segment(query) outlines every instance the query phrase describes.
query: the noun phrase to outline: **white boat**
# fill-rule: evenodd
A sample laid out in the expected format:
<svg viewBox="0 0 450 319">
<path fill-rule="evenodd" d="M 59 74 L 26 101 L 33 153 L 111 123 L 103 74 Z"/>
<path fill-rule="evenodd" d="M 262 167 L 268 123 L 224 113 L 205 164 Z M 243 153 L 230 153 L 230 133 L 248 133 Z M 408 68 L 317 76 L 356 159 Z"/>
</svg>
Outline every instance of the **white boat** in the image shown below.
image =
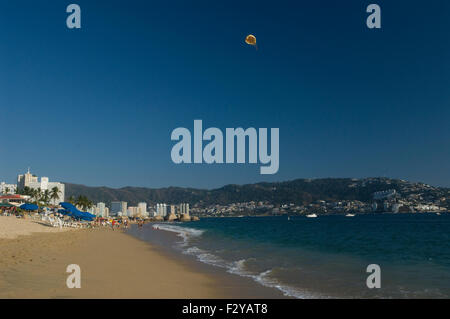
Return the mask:
<svg viewBox="0 0 450 319">
<path fill-rule="evenodd" d="M 355 215 L 356 214 L 351 214 L 349 213 L 344 216 L 349 217 L 354 217 Z"/>
<path fill-rule="evenodd" d="M 436 213 L 436 215 L 442 215 L 440 213 Z"/>
<path fill-rule="evenodd" d="M 315 214 L 309 214 L 305 216 L 308 218 L 315 218 L 318 216 Z"/>
</svg>

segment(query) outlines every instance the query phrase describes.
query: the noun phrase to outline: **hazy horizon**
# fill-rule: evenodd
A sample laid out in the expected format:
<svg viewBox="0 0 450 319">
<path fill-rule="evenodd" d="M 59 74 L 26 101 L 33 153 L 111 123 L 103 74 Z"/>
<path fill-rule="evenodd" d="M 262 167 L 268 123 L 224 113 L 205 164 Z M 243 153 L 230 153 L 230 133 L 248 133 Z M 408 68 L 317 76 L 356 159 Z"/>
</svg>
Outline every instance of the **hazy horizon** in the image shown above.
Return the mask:
<svg viewBox="0 0 450 319">
<path fill-rule="evenodd" d="M 256 184 L 261 183 L 280 183 L 293 181 L 301 179 L 309 179 L 313 180 L 328 179 L 356 179 L 358 180 L 372 178 L 385 178 L 395 180 L 404 180 L 408 182 L 426 184 L 435 187 L 446 188 L 450 188 L 447 186 L 443 186 L 426 183 L 422 181 L 415 181 L 407 180 L 400 178 L 385 177 L 379 176 L 372 176 L 368 177 L 363 177 L 359 178 L 353 177 L 322 177 L 314 178 L 300 177 L 291 179 L 275 181 L 262 181 L 264 180 L 249 183 L 245 183 L 241 184 L 233 183 L 221 185 L 215 187 L 209 188 L 194 187 L 187 185 L 171 185 L 155 187 L 145 186 L 128 185 L 122 186 L 116 186 L 118 187 L 103 185 L 90 185 L 74 183 L 69 182 L 65 181 L 60 182 L 67 184 L 80 185 L 88 187 L 104 187 L 114 189 L 120 189 L 130 187 L 143 188 L 158 189 L 174 187 L 175 188 L 187 188 L 207 190 L 212 190 L 221 188 L 225 186 L 232 185 L 239 185 L 239 186 Z"/>
</svg>

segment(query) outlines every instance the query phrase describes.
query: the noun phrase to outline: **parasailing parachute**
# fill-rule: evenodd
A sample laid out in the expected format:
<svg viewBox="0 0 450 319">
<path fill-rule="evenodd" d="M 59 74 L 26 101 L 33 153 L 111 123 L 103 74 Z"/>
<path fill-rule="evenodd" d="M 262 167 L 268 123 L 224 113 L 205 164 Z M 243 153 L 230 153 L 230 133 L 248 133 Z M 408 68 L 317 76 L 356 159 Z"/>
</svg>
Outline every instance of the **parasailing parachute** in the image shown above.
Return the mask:
<svg viewBox="0 0 450 319">
<path fill-rule="evenodd" d="M 245 39 L 245 42 L 250 45 L 255 46 L 256 50 L 257 49 L 257 45 L 256 38 L 254 35 L 250 34 L 251 35 L 247 35 Z"/>
</svg>

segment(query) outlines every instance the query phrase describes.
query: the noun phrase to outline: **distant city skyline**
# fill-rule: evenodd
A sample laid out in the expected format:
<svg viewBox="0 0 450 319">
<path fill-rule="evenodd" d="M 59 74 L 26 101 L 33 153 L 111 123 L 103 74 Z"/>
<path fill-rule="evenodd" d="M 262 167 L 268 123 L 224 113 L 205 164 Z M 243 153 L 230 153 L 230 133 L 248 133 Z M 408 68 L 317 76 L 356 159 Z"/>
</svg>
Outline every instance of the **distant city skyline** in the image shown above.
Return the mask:
<svg viewBox="0 0 450 319">
<path fill-rule="evenodd" d="M 174 186 L 210 189 L 230 184 L 283 181 L 304 178 L 351 177 L 388 177 L 450 188 L 450 43 L 448 39 L 450 2 L 445 0 L 417 1 L 365 1 L 269 2 L 171 1 L 76 1 L 82 12 L 82 29 L 67 29 L 66 2 L 21 0 L 0 2 L 0 114 L 2 121 L 0 152 L 0 181 L 16 184 L 16 176 L 31 166 L 32 172 L 55 181 L 93 186 L 123 187 L 132 186 L 156 188 Z M 192 130 L 195 119 L 202 120 L 205 128 L 279 128 L 279 170 L 275 175 L 260 176 L 260 164 L 238 164 L 226 165 L 190 164 L 176 165 L 171 159 L 171 132 L 179 126 Z M 371 3 L 380 4 L 382 29 L 368 29 L 366 7 Z M 254 34 L 258 42 L 258 50 L 243 41 L 248 34 Z"/>
</svg>

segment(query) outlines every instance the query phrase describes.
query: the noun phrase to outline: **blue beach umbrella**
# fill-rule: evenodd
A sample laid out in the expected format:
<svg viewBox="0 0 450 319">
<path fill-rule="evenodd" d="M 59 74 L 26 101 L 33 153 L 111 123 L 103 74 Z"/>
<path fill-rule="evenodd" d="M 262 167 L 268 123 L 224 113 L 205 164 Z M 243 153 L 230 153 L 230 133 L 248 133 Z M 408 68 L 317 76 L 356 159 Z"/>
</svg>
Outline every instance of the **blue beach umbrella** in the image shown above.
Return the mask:
<svg viewBox="0 0 450 319">
<path fill-rule="evenodd" d="M 87 213 L 82 215 L 84 216 L 80 219 L 88 221 L 93 221 L 95 217 L 92 217 L 92 214 Z"/>
<path fill-rule="evenodd" d="M 70 213 L 70 212 L 64 209 L 59 209 L 58 212 L 59 213 L 63 215 L 69 215 Z"/>
<path fill-rule="evenodd" d="M 66 202 L 61 202 L 60 205 L 61 206 L 65 209 L 65 211 L 69 212 L 68 215 L 74 218 L 82 220 L 90 221 L 94 220 L 96 216 L 87 212 L 83 212 L 77 209 L 73 204 Z"/>
<path fill-rule="evenodd" d="M 70 211 L 78 211 L 78 210 L 73 204 L 66 202 L 60 202 L 59 205 L 63 207 L 65 210 Z"/>
<path fill-rule="evenodd" d="M 21 209 L 29 211 L 33 211 L 38 210 L 39 206 L 35 204 L 25 203 L 27 204 L 22 204 L 20 207 Z"/>
<path fill-rule="evenodd" d="M 74 212 L 71 212 L 70 216 L 77 219 L 81 219 L 85 216 L 80 212 L 72 211 Z"/>
<path fill-rule="evenodd" d="M 96 218 L 96 215 L 92 214 L 88 212 L 85 212 L 86 215 L 91 218 Z"/>
</svg>

